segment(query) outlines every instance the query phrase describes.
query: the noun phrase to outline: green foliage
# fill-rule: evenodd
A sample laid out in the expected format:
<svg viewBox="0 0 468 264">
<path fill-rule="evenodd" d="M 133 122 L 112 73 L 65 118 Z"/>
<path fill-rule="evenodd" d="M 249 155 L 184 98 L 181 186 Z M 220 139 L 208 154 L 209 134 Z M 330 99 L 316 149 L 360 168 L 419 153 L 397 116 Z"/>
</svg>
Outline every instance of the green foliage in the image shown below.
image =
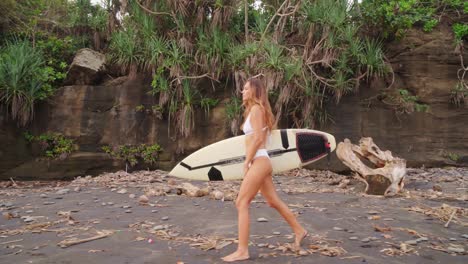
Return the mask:
<svg viewBox="0 0 468 264">
<path fill-rule="evenodd" d="M 137 37 L 136 30 L 130 26 L 129 28 L 115 32 L 112 36 L 111 41 L 109 48 L 109 58 L 111 62 L 121 65 L 124 70 L 129 70 L 131 66 L 136 66 L 140 65 L 141 61 L 142 52 L 141 45 L 136 41 Z"/>
<path fill-rule="evenodd" d="M 460 155 L 459 155 L 455 153 L 450 152 L 446 152 L 442 155 L 446 158 L 452 161 L 456 162 L 460 159 Z"/>
<path fill-rule="evenodd" d="M 455 35 L 455 39 L 458 41 L 460 41 L 467 36 L 468 36 L 468 24 L 464 23 L 465 24 L 457 23 L 453 25 L 453 30 Z"/>
<path fill-rule="evenodd" d="M 95 30 L 99 31 L 103 31 L 105 30 L 107 26 L 108 14 L 106 10 L 98 5 L 96 5 L 94 9 L 89 18 L 89 26 Z"/>
<path fill-rule="evenodd" d="M 430 0 L 426 1 L 414 0 L 363 0 L 360 6 L 363 18 L 361 23 L 367 27 L 371 28 L 385 38 L 393 36 L 402 37 L 406 30 L 414 26 L 421 26 L 425 32 L 430 32 L 438 23 L 442 13 L 446 13 L 464 11 L 468 10 L 468 5 L 466 1 L 456 0 Z"/>
<path fill-rule="evenodd" d="M 207 98 L 202 98 L 200 102 L 201 107 L 204 109 L 205 113 L 206 114 L 208 115 L 210 111 L 210 109 L 214 107 L 218 104 L 219 100 L 217 99 L 211 98 L 205 97 Z"/>
<path fill-rule="evenodd" d="M 11 21 L 14 17 L 16 6 L 16 1 L 14 0 L 2 0 L 4 1 L 0 1 L 0 10 L 2 10 L 2 16 L 0 16 L 0 34 L 2 28 L 7 26 Z"/>
<path fill-rule="evenodd" d="M 49 84 L 54 88 L 58 87 L 64 79 L 66 75 L 68 68 L 68 63 L 81 46 L 79 44 L 74 38 L 68 36 L 62 39 L 60 39 L 55 36 L 43 36 L 37 40 L 36 44 L 36 48 L 42 51 L 44 55 L 45 62 L 50 73 L 50 80 Z"/>
<path fill-rule="evenodd" d="M 34 136 L 27 132 L 24 135 L 27 141 L 31 143 L 35 142 L 40 144 L 41 148 L 44 152 L 45 156 L 52 159 L 61 158 L 59 159 L 64 159 L 71 153 L 77 149 L 77 147 L 73 140 L 67 138 L 61 134 L 57 133 L 49 132 L 38 136 Z"/>
<path fill-rule="evenodd" d="M 26 140 L 30 143 L 34 140 L 34 136 L 30 133 L 28 132 L 24 132 L 23 134 Z"/>
<path fill-rule="evenodd" d="M 370 76 L 376 76 L 381 77 L 385 75 L 389 71 L 387 66 L 385 63 L 383 58 L 384 56 L 383 52 L 381 48 L 383 44 L 375 40 L 371 40 L 366 38 L 364 42 L 363 49 L 363 54 L 361 63 L 367 70 Z"/>
<path fill-rule="evenodd" d="M 75 40 L 71 37 L 67 37 L 60 39 L 54 36 L 42 35 L 37 35 L 35 48 L 29 41 L 15 38 L 11 41 L 6 42 L 0 52 L 0 61 L 2 62 L 0 66 L 0 100 L 4 102 L 10 109 L 13 119 L 17 120 L 19 125 L 23 126 L 33 119 L 34 113 L 34 103 L 39 100 L 44 100 L 51 96 L 54 92 L 62 83 L 66 75 L 68 68 L 67 60 L 68 62 L 79 47 Z"/>
<path fill-rule="evenodd" d="M 250 43 L 236 44 L 231 44 L 229 48 L 228 59 L 230 65 L 234 70 L 241 69 L 247 71 L 247 66 L 245 62 L 248 58 L 254 55 L 259 51 L 260 47 L 258 43 L 259 42 L 248 42 Z"/>
<path fill-rule="evenodd" d="M 468 98 L 468 89 L 466 88 L 465 87 L 461 81 L 459 81 L 452 90 L 451 93 L 451 102 L 458 107 L 465 103 L 465 99 Z"/>
<path fill-rule="evenodd" d="M 143 62 L 145 66 L 144 68 L 147 69 L 155 68 L 163 62 L 164 56 L 166 56 L 168 52 L 168 43 L 166 39 L 154 36 L 150 36 L 144 43 L 143 58 Z M 158 75 L 162 74 L 164 70 L 163 67 L 159 67 L 158 71 Z"/>
<path fill-rule="evenodd" d="M 90 20 L 92 16 L 93 12 L 93 7 L 90 0 L 77 0 L 73 3 L 75 4 L 70 7 L 70 16 L 69 20 L 70 26 L 75 27 L 81 26 L 86 26 L 90 24 Z"/>
<path fill-rule="evenodd" d="M 145 110 L 145 106 L 143 105 L 139 105 L 135 107 L 135 111 L 138 112 L 143 112 Z"/>
<path fill-rule="evenodd" d="M 221 72 L 225 67 L 227 56 L 229 49 L 229 45 L 232 41 L 228 34 L 224 32 L 217 28 L 212 31 L 207 33 L 200 29 L 198 31 L 198 36 L 197 47 L 198 45 L 197 56 L 198 60 L 204 65 L 203 70 L 210 72 L 215 72 L 215 76 L 219 76 Z"/>
<path fill-rule="evenodd" d="M 162 92 L 168 92 L 170 88 L 170 85 L 167 78 L 164 75 L 164 67 L 158 67 L 155 73 L 154 73 L 151 85 L 152 89 L 150 93 L 154 95 L 155 95 Z"/>
<path fill-rule="evenodd" d="M 68 27 L 75 28 L 90 28 L 97 31 L 104 31 L 107 25 L 108 13 L 104 8 L 99 5 L 93 5 L 90 0 L 75 0 L 69 4 L 66 17 L 66 23 Z"/>
<path fill-rule="evenodd" d="M 429 20 L 424 23 L 423 31 L 424 30 L 426 32 L 431 32 L 436 25 L 438 24 L 438 20 L 433 18 Z"/>
<path fill-rule="evenodd" d="M 281 71 L 285 69 L 286 65 L 286 58 L 283 54 L 284 50 L 285 49 L 280 46 L 274 43 L 270 42 L 266 42 L 263 44 L 263 48 L 265 53 L 264 57 L 265 57 L 264 61 L 260 64 L 260 67 L 270 69 L 276 70 L 280 70 Z"/>
<path fill-rule="evenodd" d="M 419 98 L 417 96 L 411 95 L 409 91 L 404 89 L 399 89 L 399 94 L 404 107 L 409 108 L 407 107 L 412 107 L 417 112 L 428 112 L 430 108 L 427 104 L 422 104 L 418 102 Z"/>
<path fill-rule="evenodd" d="M 124 160 L 126 164 L 130 164 L 130 166 L 134 166 L 141 161 L 148 164 L 154 164 L 157 160 L 160 153 L 164 150 L 157 144 L 149 145 L 143 144 L 138 145 L 130 145 L 108 146 L 103 146 L 102 149 L 105 153 L 109 154 L 112 158 Z"/>
<path fill-rule="evenodd" d="M 248 32 L 244 32 L 245 11 L 240 1 L 176 1 L 172 0 L 126 1 L 107 1 L 106 7 L 93 6 L 89 0 L 40 0 L 17 3 L 23 7 L 28 29 L 24 36 L 30 37 L 45 56 L 45 66 L 53 89 L 63 79 L 68 56 L 64 51 L 74 49 L 78 38 L 83 45 L 93 44 L 105 50 L 109 58 L 108 62 L 120 68 L 120 73 L 135 76 L 138 71 L 152 76 L 150 95 L 157 96 L 158 110 L 151 109 L 147 106 L 136 106 L 135 111 L 150 113 L 166 114 L 179 135 L 188 136 L 194 128 L 195 108 L 202 108 L 207 114 L 218 102 L 208 97 L 206 83 L 216 90 L 223 82 L 230 83 L 234 80 L 237 91 L 242 85 L 242 78 L 263 73 L 275 111 L 280 115 L 285 114 L 298 126 L 307 125 L 311 127 L 315 121 L 328 119 L 328 115 L 322 111 L 332 96 L 339 102 L 340 97 L 358 87 L 360 81 L 368 81 L 372 78 L 385 75 L 388 69 L 384 61 L 381 42 L 363 36 L 362 23 L 351 12 L 348 0 L 321 0 L 289 1 L 287 5 L 301 7 L 293 11 L 290 7 L 279 12 L 292 14 L 278 16 L 276 12 L 284 0 L 260 1 L 260 8 L 253 8 L 255 1 L 248 0 Z M 239 121 L 242 110 L 241 99 L 235 98 L 229 102 L 226 111 L 230 120 Z M 427 30 L 436 26 L 434 20 L 422 20 Z M 126 12 L 122 19 L 116 19 L 115 15 L 119 9 Z M 62 35 L 76 35 L 72 40 L 68 40 Z"/>
<path fill-rule="evenodd" d="M 225 109 L 228 120 L 233 120 L 239 117 L 241 113 L 242 109 L 242 101 L 240 98 L 236 97 L 231 97 L 231 99 L 226 103 L 226 107 Z"/>
<path fill-rule="evenodd" d="M 192 87 L 189 81 L 186 79 L 182 81 L 183 101 L 181 107 L 178 112 L 177 118 L 179 126 L 178 126 L 180 134 L 187 137 L 193 129 L 195 125 L 195 113 L 193 108 L 196 95 L 197 95 L 197 90 Z"/>
<path fill-rule="evenodd" d="M 11 116 L 19 125 L 24 126 L 33 118 L 34 112 L 34 105 L 36 101 L 45 99 L 54 92 L 49 82 L 54 81 L 53 69 L 44 66 L 45 62 L 42 52 L 34 48 L 26 41 L 18 41 L 14 43 L 7 43 L 4 48 L 0 51 L 0 102 L 6 106 Z"/>
<path fill-rule="evenodd" d="M 306 16 L 304 25 L 307 27 L 317 24 L 322 25 L 329 25 L 333 27 L 338 28 L 342 26 L 346 19 L 347 15 L 347 10 L 348 4 L 346 0 L 318 0 L 316 1 L 305 1 L 304 5 L 302 5 L 301 10 Z"/>
</svg>

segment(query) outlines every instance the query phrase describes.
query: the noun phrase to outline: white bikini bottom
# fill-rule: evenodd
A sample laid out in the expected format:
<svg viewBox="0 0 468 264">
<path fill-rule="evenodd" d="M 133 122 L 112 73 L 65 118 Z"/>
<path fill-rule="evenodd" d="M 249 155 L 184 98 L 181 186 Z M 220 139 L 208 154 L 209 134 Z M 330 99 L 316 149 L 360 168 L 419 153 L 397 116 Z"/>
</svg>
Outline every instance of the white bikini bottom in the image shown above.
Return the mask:
<svg viewBox="0 0 468 264">
<path fill-rule="evenodd" d="M 259 157 L 265 157 L 269 158 L 269 157 L 268 153 L 266 149 L 258 149 L 253 159 L 255 159 Z"/>
</svg>

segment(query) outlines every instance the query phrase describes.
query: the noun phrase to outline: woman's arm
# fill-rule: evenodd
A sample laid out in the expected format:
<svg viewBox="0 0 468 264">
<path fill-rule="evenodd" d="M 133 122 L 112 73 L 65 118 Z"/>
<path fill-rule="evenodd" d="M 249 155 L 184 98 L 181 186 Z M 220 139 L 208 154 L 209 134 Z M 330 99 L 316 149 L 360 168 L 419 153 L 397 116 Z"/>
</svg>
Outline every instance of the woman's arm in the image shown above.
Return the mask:
<svg viewBox="0 0 468 264">
<path fill-rule="evenodd" d="M 253 129 L 253 133 L 251 135 L 252 138 L 247 142 L 249 143 L 246 147 L 246 159 L 244 165 L 244 170 L 247 165 L 247 168 L 252 161 L 258 149 L 263 143 L 263 135 L 262 130 L 264 126 L 264 117 L 263 112 L 260 106 L 254 105 L 250 111 L 250 121 Z"/>
</svg>

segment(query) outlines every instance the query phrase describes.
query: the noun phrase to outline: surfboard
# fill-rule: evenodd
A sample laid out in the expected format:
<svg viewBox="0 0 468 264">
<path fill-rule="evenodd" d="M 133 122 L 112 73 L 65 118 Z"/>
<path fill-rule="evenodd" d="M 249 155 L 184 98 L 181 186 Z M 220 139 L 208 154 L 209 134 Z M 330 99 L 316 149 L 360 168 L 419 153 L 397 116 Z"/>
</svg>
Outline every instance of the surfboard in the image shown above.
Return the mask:
<svg viewBox="0 0 468 264">
<path fill-rule="evenodd" d="M 245 135 L 241 135 L 223 140 L 212 144 L 198 150 L 187 157 L 177 164 L 168 175 L 193 180 L 217 181 L 230 180 L 237 180 L 243 178 L 243 164 L 245 160 Z M 271 138 L 266 147 L 272 163 L 273 173 L 278 173 L 301 167 L 307 165 L 323 158 L 330 154 L 336 147 L 336 142 L 334 136 L 325 132 L 315 130 L 303 129 L 283 129 L 271 131 Z"/>
</svg>

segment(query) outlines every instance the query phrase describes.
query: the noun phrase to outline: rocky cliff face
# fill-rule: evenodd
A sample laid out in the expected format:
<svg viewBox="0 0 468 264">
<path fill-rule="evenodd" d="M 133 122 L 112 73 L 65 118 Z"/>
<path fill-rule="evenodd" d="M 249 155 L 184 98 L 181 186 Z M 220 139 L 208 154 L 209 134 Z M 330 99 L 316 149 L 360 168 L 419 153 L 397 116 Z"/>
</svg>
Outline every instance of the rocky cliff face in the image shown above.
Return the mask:
<svg viewBox="0 0 468 264">
<path fill-rule="evenodd" d="M 1 155 L 5 158 L 1 164 L 1 178 L 7 179 L 11 177 L 18 179 L 68 179 L 81 175 L 95 174 L 105 171 L 111 171 L 125 168 L 125 164 L 121 161 L 112 160 L 100 148 L 105 145 L 146 144 L 160 144 L 164 150 L 160 157 L 158 162 L 154 167 L 169 170 L 183 153 L 179 153 L 182 148 L 187 154 L 199 148 L 227 137 L 228 131 L 224 115 L 223 102 L 213 109 L 208 116 L 202 112 L 198 113 L 196 118 L 197 128 L 190 138 L 175 141 L 168 136 L 168 121 L 150 112 L 138 110 L 137 106 L 143 105 L 149 108 L 156 103 L 153 97 L 148 95 L 150 81 L 141 77 L 132 80 L 122 77 L 111 82 L 104 86 L 74 85 L 61 88 L 54 97 L 51 102 L 40 106 L 36 117 L 29 130 L 36 135 L 49 131 L 58 132 L 75 140 L 80 149 L 62 161 L 58 160 L 50 161 L 44 158 L 32 158 L 31 151 L 20 130 L 7 122 L 2 122 L 2 132 L 10 143 L 2 146 Z M 143 170 L 147 167 L 138 167 Z"/>
<path fill-rule="evenodd" d="M 348 137 L 355 143 L 363 136 L 372 137 L 382 150 L 390 150 L 394 155 L 407 159 L 409 166 L 440 166 L 444 164 L 468 166 L 468 111 L 467 103 L 457 107 L 450 103 L 451 92 L 457 81 L 457 71 L 460 67 L 460 57 L 455 51 L 453 40 L 446 37 L 448 33 L 441 30 L 428 34 L 413 29 L 403 41 L 387 44 L 387 55 L 395 72 L 395 81 L 389 90 L 384 89 L 389 85 L 388 80 L 375 80 L 367 87 L 361 87 L 358 93 L 344 97 L 339 105 L 330 105 L 328 110 L 335 121 L 320 129 L 334 134 L 338 142 Z M 147 94 L 150 81 L 140 76 L 132 81 L 123 77 L 101 86 L 83 85 L 67 86 L 60 89 L 51 102 L 38 107 L 38 114 L 30 128 L 34 135 L 50 131 L 59 132 L 76 140 L 80 150 L 62 161 L 50 161 L 36 158 L 19 130 L 6 120 L 0 118 L 0 179 L 62 179 L 125 168 L 122 162 L 112 160 L 99 149 L 103 145 L 113 145 L 145 143 L 149 144 L 158 143 L 163 147 L 164 151 L 156 167 L 168 170 L 184 156 L 204 146 L 230 136 L 224 110 L 224 103 L 220 103 L 207 117 L 201 110 L 197 114 L 197 129 L 188 139 L 175 141 L 168 136 L 168 121 L 146 111 L 136 111 L 139 105 L 150 106 L 156 104 L 155 99 Z M 408 114 L 397 114 L 394 107 L 383 95 L 403 89 L 418 97 L 417 103 L 429 106 L 429 112 L 415 112 Z M 330 165 L 330 169 L 337 171 L 345 169 L 335 157 Z M 320 161 L 313 167 L 326 168 L 326 161 Z M 467 44 L 462 55 L 468 63 Z M 177 154 L 182 145 L 186 150 L 185 154 Z M 450 154 L 459 159 L 455 161 L 448 158 Z M 218 97 L 224 98 L 222 91 Z"/>
<path fill-rule="evenodd" d="M 449 38 L 451 31 L 448 27 L 441 26 L 432 33 L 424 33 L 419 30 L 413 29 L 408 32 L 404 39 L 388 43 L 386 47 L 386 54 L 395 73 L 394 85 L 387 89 L 392 80 L 377 80 L 370 83 L 369 87 L 361 87 L 358 93 L 345 97 L 337 106 L 330 106 L 329 110 L 335 122 L 322 129 L 332 132 L 338 141 L 349 138 L 356 143 L 361 137 L 372 137 L 376 143 L 382 149 L 390 150 L 396 155 L 408 160 L 408 166 L 434 166 L 453 165 L 468 166 L 468 101 L 458 107 L 450 102 L 452 92 L 458 81 L 457 72 L 461 67 L 460 56 L 455 47 L 453 38 Z M 408 91 L 410 96 L 417 96 L 416 104 L 425 105 L 429 107 L 427 112 L 398 113 L 396 101 L 388 98 L 398 93 L 399 89 Z M 464 61 L 468 63 L 468 46 L 464 43 L 463 53 Z M 335 164 L 336 169 L 341 164 Z"/>
</svg>

